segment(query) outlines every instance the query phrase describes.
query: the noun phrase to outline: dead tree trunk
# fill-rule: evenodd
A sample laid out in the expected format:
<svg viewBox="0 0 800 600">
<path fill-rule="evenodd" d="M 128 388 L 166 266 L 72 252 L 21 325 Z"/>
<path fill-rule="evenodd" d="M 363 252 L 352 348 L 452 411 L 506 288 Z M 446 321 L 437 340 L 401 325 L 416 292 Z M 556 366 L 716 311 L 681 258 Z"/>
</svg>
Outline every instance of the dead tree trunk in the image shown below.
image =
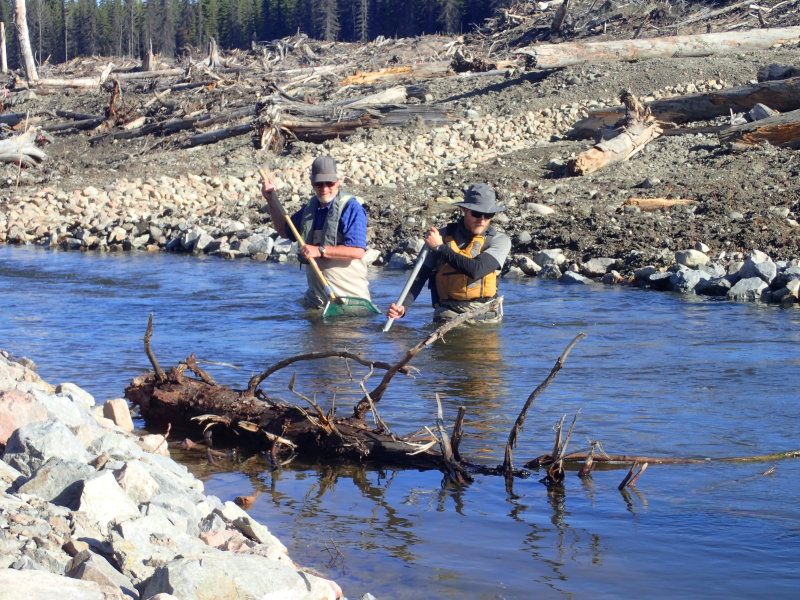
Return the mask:
<svg viewBox="0 0 800 600">
<path fill-rule="evenodd" d="M 152 40 L 148 40 L 148 48 L 142 60 L 141 70 L 145 72 L 150 72 L 155 70 L 156 62 L 156 58 L 153 52 L 152 47 Z"/>
<path fill-rule="evenodd" d="M 626 121 L 621 128 L 616 129 L 614 137 L 601 141 L 591 149 L 568 161 L 567 166 L 568 172 L 573 175 L 583 175 L 594 172 L 610 164 L 627 160 L 643 149 L 646 144 L 655 139 L 661 134 L 661 130 L 648 109 L 641 105 L 633 95 L 627 92 L 623 92 L 621 99 L 627 107 L 628 115 Z"/>
<path fill-rule="evenodd" d="M 5 22 L 0 22 L 0 72 L 4 73 L 8 73 L 7 56 L 7 47 L 5 27 Z"/>
<path fill-rule="evenodd" d="M 204 61 L 207 67 L 211 69 L 215 69 L 221 66 L 221 61 L 218 46 L 215 38 L 209 38 L 208 51 L 208 55 L 206 61 Z"/>
<path fill-rule="evenodd" d="M 30 129 L 24 134 L 3 140 L 0 140 L 0 162 L 16 163 L 25 166 L 36 166 L 47 158 L 47 154 L 37 147 L 34 141 L 37 135 L 35 129 Z"/>
<path fill-rule="evenodd" d="M 800 149 L 800 109 L 790 112 L 765 118 L 754 122 L 730 127 L 720 132 L 719 139 L 721 143 L 730 145 L 733 149 L 741 149 L 757 145 L 765 141 L 774 146 Z"/>
<path fill-rule="evenodd" d="M 556 9 L 556 13 L 550 27 L 550 33 L 559 33 L 561 30 L 567 15 L 569 7 L 569 0 L 563 0 L 562 4 Z"/>
<path fill-rule="evenodd" d="M 535 67 L 540 69 L 557 68 L 591 62 L 602 62 L 641 59 L 642 58 L 673 58 L 700 57 L 733 52 L 749 49 L 764 49 L 779 43 L 793 42 L 800 39 L 800 26 L 791 27 L 693 35 L 642 39 L 596 42 L 578 42 L 542 45 L 523 48 L 515 52 L 532 57 Z"/>
<path fill-rule="evenodd" d="M 444 325 L 413 348 L 396 365 L 369 360 L 345 351 L 306 354 L 279 361 L 249 380 L 247 389 L 239 391 L 216 384 L 212 377 L 201 369 L 193 355 L 167 373 L 159 365 L 150 347 L 152 314 L 144 338 L 144 347 L 154 371 L 135 378 L 125 391 L 125 397 L 140 408 L 148 426 L 204 438 L 209 453 L 212 445 L 241 448 L 254 452 L 263 451 L 276 466 L 286 463 L 298 453 L 313 459 L 367 462 L 410 468 L 443 470 L 453 482 L 468 482 L 473 474 L 504 475 L 509 485 L 513 477 L 528 477 L 528 470 L 514 470 L 510 453 L 522 428 L 526 413 L 535 399 L 560 370 L 571 349 L 584 336 L 580 333 L 561 355 L 548 377 L 528 398 L 509 437 L 504 464 L 495 467 L 470 463 L 461 459 L 457 450 L 462 434 L 464 409 L 459 410 L 452 436 L 448 435 L 443 423 L 441 403 L 437 401 L 436 435 L 430 426 L 422 428 L 425 433 L 400 437 L 392 433 L 375 411 L 376 403 L 392 376 L 400 371 L 409 374 L 408 362 L 427 345 L 445 335 Z M 270 375 L 301 360 L 316 360 L 339 358 L 369 367 L 370 371 L 359 383 L 369 408 L 362 412 L 357 406 L 352 417 L 336 417 L 334 410 L 324 411 L 317 401 L 298 392 L 293 376 L 288 389 L 306 403 L 303 407 L 273 400 L 257 387 Z M 548 468 L 548 477 L 558 483 L 563 482 L 564 465 L 585 459 L 587 455 L 565 453 L 575 423 L 575 419 L 564 437 L 560 427 L 552 453 L 525 463 L 526 468 Z M 597 455 L 593 452 L 596 462 L 623 463 L 649 463 L 706 462 L 706 460 Z M 776 460 L 800 455 L 800 450 L 764 456 L 716 459 L 729 462 Z M 371 397 L 366 391 L 365 382 L 374 369 L 384 369 L 388 373 Z M 368 410 L 374 411 L 377 428 L 372 430 L 361 416 Z M 461 316 L 466 320 L 479 315 L 480 309 Z M 431 450 L 441 444 L 442 453 Z M 352 371 L 349 365 L 345 372 L 352 378 Z"/>
<path fill-rule="evenodd" d="M 30 43 L 29 31 L 27 22 L 26 5 L 25 0 L 15 0 L 14 4 L 15 10 L 15 25 L 17 32 L 21 55 L 23 59 L 24 70 L 28 81 L 38 81 L 38 74 Z"/>
</svg>

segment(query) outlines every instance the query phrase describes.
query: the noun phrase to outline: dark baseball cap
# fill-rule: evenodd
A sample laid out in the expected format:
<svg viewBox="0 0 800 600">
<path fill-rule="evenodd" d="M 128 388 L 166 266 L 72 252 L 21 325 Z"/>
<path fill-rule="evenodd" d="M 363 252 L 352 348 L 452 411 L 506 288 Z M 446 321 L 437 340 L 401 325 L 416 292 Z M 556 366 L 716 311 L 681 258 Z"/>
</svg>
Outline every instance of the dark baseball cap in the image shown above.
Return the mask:
<svg viewBox="0 0 800 600">
<path fill-rule="evenodd" d="M 338 181 L 338 176 L 335 159 L 327 156 L 320 156 L 313 161 L 311 169 L 311 183 L 334 182 Z"/>
</svg>

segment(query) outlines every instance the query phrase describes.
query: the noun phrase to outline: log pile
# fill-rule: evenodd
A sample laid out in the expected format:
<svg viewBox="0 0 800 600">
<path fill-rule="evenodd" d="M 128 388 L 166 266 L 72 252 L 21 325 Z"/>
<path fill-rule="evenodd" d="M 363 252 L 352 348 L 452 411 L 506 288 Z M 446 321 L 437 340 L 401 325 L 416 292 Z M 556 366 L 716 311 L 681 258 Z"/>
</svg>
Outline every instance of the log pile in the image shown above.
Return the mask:
<svg viewBox="0 0 800 600">
<path fill-rule="evenodd" d="M 252 135 L 254 147 L 278 150 L 288 141 L 297 140 L 319 143 L 329 139 L 349 136 L 359 129 L 383 126 L 402 126 L 412 121 L 432 127 L 453 122 L 453 116 L 443 108 L 424 105 L 426 90 L 416 83 L 427 78 L 452 75 L 451 65 L 453 48 L 447 38 L 428 37 L 423 41 L 381 39 L 365 44 L 336 48 L 332 43 L 314 42 L 301 33 L 288 39 L 257 45 L 250 51 L 221 52 L 214 42 L 210 43 L 207 56 L 190 59 L 187 65 L 171 69 L 148 54 L 140 65 L 108 63 L 96 66 L 88 59 L 77 59 L 60 70 L 73 76 L 50 77 L 48 71 L 31 83 L 18 80 L 15 95 L 59 93 L 67 87 L 78 93 L 107 95 L 105 114 L 84 114 L 61 112 L 54 114 L 23 114 L 13 121 L 17 130 L 34 126 L 49 132 L 92 131 L 92 144 L 147 136 L 170 137 L 176 147 L 190 147 L 248 134 Z M 387 58 L 407 57 L 409 65 L 386 68 Z M 98 69 L 98 75 L 85 75 L 86 69 Z M 371 75 L 363 70 L 374 64 Z"/>
<path fill-rule="evenodd" d="M 403 126 L 413 122 L 430 128 L 453 123 L 457 117 L 451 111 L 429 102 L 425 82 L 438 77 L 460 78 L 518 74 L 524 70 L 546 70 L 541 76 L 568 65 L 585 62 L 707 55 L 799 41 L 800 29 L 789 16 L 800 0 L 788 0 L 771 7 L 740 3 L 687 16 L 633 2 L 620 7 L 607 3 L 557 0 L 533 3 L 518 2 L 502 9 L 480 29 L 463 37 L 428 36 L 415 39 L 377 39 L 369 43 L 353 44 L 315 41 L 300 33 L 288 38 L 253 44 L 251 49 L 222 52 L 213 39 L 206 50 L 189 52 L 180 66 L 167 64 L 149 51 L 142 61 L 119 60 L 98 64 L 88 59 L 77 59 L 64 66 L 43 65 L 39 79 L 28 83 L 18 80 L 14 96 L 29 93 L 47 94 L 68 87 L 78 92 L 106 96 L 104 114 L 67 113 L 15 115 L 14 131 L 34 127 L 61 135 L 89 130 L 92 145 L 145 137 L 156 138 L 148 144 L 187 148 L 249 135 L 255 148 L 278 151 L 293 139 L 313 143 L 347 137 L 363 129 Z M 797 66 L 768 66 L 759 76 L 759 84 L 711 93 L 653 101 L 645 104 L 666 136 L 682 132 L 678 125 L 712 119 L 762 103 L 781 113 L 799 109 L 800 86 Z M 625 107 L 596 111 L 575 125 L 569 137 L 593 137 L 625 116 Z M 778 133 L 745 134 L 733 144 L 733 131 L 724 141 L 734 148 L 771 137 L 791 148 L 794 129 L 783 120 Z M 631 39 L 616 39 L 634 22 L 639 22 Z M 35 166 L 36 160 L 22 160 L 22 165 Z"/>
<path fill-rule="evenodd" d="M 598 137 L 602 139 L 590 150 L 567 162 L 567 172 L 573 175 L 585 175 L 615 162 L 628 159 L 661 134 L 672 135 L 691 133 L 716 133 L 722 145 L 734 150 L 741 150 L 763 143 L 794 149 L 800 149 L 800 78 L 795 67 L 768 65 L 758 72 L 758 83 L 715 92 L 672 97 L 641 104 L 626 91 L 621 96 L 623 107 L 594 112 L 574 125 L 568 136 L 572 138 Z M 727 125 L 680 128 L 676 125 L 710 120 L 744 111 L 743 122 L 731 122 Z"/>
<path fill-rule="evenodd" d="M 785 112 L 800 109 L 800 77 L 796 76 L 783 79 L 763 80 L 758 83 L 710 92 L 671 97 L 644 103 L 649 112 L 666 127 L 695 122 L 710 120 L 735 113 L 748 111 L 758 104 L 763 104 L 779 112 Z M 577 139 L 595 136 L 603 128 L 613 125 L 625 115 L 626 107 L 620 106 L 610 109 L 594 111 L 587 117 L 575 123 L 567 136 Z M 791 72 L 789 67 L 784 67 L 781 72 Z M 773 70 L 778 65 L 772 65 Z"/>
</svg>

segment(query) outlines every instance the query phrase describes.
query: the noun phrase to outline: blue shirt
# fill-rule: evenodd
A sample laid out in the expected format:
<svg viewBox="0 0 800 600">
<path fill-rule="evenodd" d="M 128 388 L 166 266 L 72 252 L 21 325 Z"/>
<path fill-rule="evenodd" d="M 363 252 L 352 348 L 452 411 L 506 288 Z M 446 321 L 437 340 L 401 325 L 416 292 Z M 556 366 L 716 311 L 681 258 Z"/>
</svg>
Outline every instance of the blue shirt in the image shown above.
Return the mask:
<svg viewBox="0 0 800 600">
<path fill-rule="evenodd" d="M 355 198 L 351 198 L 345 205 L 341 213 L 339 225 L 339 231 L 342 241 L 342 245 L 366 249 L 367 214 L 365 210 Z M 324 206 L 320 203 L 314 216 L 314 230 L 322 230 L 328 215 L 331 203 Z M 291 216 L 296 227 L 300 229 L 305 206 Z"/>
</svg>

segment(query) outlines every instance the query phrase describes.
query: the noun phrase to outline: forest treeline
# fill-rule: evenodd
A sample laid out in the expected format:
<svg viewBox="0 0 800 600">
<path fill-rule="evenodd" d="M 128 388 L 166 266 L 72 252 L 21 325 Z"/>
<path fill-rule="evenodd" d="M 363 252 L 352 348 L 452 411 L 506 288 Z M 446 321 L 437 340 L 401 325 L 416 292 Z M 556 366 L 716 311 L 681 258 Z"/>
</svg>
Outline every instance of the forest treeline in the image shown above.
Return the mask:
<svg viewBox="0 0 800 600">
<path fill-rule="evenodd" d="M 367 41 L 379 37 L 408 37 L 439 32 L 456 33 L 468 30 L 500 7 L 511 4 L 511 0 L 152 0 L 26 0 L 27 17 L 32 49 L 37 65 L 60 63 L 77 57 L 94 55 L 139 58 L 152 46 L 154 52 L 166 58 L 173 58 L 192 48 L 203 48 L 212 37 L 222 49 L 248 48 L 254 43 L 278 39 L 301 32 L 317 39 L 332 41 Z M 14 27 L 14 0 L 0 0 L 0 20 L 6 24 L 9 66 L 16 68 L 20 62 Z"/>
</svg>

